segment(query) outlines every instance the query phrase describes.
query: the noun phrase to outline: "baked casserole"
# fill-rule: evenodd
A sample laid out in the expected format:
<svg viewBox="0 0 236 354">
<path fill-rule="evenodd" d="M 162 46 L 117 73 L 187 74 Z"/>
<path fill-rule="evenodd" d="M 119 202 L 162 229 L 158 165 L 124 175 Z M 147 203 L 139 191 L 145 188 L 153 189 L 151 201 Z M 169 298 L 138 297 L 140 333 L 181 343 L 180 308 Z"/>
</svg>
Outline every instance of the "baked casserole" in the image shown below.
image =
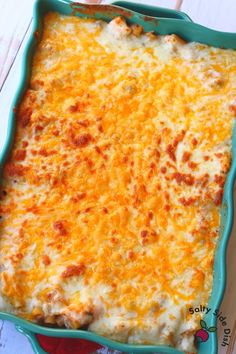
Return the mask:
<svg viewBox="0 0 236 354">
<path fill-rule="evenodd" d="M 194 334 L 199 325 L 199 319 L 190 315 L 188 309 L 208 302 L 212 287 L 214 255 L 219 237 L 220 210 L 226 176 L 230 166 L 232 130 L 236 114 L 236 52 L 212 47 L 197 43 L 186 43 L 175 35 L 157 36 L 153 33 L 144 33 L 139 25 L 128 26 L 121 17 L 108 22 L 49 13 L 45 18 L 44 31 L 34 58 L 30 86 L 17 110 L 17 126 L 14 147 L 5 167 L 1 187 L 0 215 L 1 283 L 1 308 L 33 322 L 76 329 L 81 327 L 121 342 L 141 344 L 168 344 L 187 353 L 195 353 Z"/>
</svg>

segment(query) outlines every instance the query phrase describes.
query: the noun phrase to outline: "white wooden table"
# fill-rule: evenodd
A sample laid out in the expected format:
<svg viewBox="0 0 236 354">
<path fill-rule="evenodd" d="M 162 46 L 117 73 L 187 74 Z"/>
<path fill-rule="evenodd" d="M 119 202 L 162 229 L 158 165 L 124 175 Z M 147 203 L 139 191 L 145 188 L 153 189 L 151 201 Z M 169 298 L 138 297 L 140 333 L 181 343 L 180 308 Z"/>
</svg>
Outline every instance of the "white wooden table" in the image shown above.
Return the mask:
<svg viewBox="0 0 236 354">
<path fill-rule="evenodd" d="M 0 0 L 0 106 L 0 136 L 4 137 L 4 133 L 6 128 L 6 118 L 9 111 L 9 107 L 20 77 L 22 53 L 26 42 L 29 31 L 27 32 L 31 24 L 32 15 L 32 11 L 34 0 L 23 0 L 19 1 L 15 0 Z M 223 31 L 236 32 L 236 0 L 146 0 L 139 1 L 135 1 L 152 4 L 159 6 L 180 9 L 188 14 L 194 21 L 209 27 Z M 231 338 L 230 345 L 225 347 L 221 346 L 223 339 L 223 333 L 222 326 L 219 326 L 218 334 L 219 336 L 219 354 L 236 354 L 236 346 L 235 342 L 236 336 L 236 261 L 235 253 L 236 249 L 236 226 L 235 226 L 230 240 L 227 255 L 227 264 L 228 268 L 227 282 L 227 286 L 221 310 L 223 314 L 227 319 L 228 326 L 231 330 Z M 34 354 L 28 341 L 24 336 L 17 332 L 12 324 L 8 322 L 0 320 L 0 354 Z M 112 1 L 102 1 L 108 3 Z M 1 148 L 1 138 L 0 140 L 0 150 Z"/>
</svg>

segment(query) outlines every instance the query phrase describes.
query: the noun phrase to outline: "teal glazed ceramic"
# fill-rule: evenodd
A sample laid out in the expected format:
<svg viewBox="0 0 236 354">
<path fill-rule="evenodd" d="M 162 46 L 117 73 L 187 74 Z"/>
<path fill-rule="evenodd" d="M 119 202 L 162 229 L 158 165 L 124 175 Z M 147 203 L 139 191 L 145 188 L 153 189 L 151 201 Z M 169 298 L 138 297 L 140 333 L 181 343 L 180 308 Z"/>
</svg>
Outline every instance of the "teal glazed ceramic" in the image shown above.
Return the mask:
<svg viewBox="0 0 236 354">
<path fill-rule="evenodd" d="M 18 105 L 26 90 L 29 82 L 32 59 L 35 50 L 42 33 L 43 19 L 46 13 L 50 11 L 55 11 L 62 14 L 93 18 L 109 21 L 117 16 L 123 16 L 128 23 L 136 23 L 144 27 L 144 31 L 153 31 L 162 35 L 175 33 L 187 41 L 195 41 L 218 47 L 236 49 L 236 33 L 226 33 L 212 30 L 194 23 L 189 18 L 186 14 L 177 11 L 145 5 L 126 2 L 124 1 L 115 1 L 116 6 L 106 5 L 88 5 L 70 2 L 69 0 L 38 0 L 35 4 L 34 9 L 32 30 L 23 55 L 21 73 L 20 83 L 12 99 L 12 104 L 8 120 L 8 128 L 3 148 L 0 152 L 0 176 L 1 174 L 3 165 L 11 149 L 14 138 L 15 128 L 15 117 L 14 108 Z M 149 353 L 170 354 L 181 354 L 181 352 L 169 346 L 157 345 L 135 345 L 120 343 L 85 330 L 74 330 L 53 328 L 37 325 L 10 314 L 1 312 L 0 318 L 14 323 L 17 329 L 28 337 L 36 354 L 47 354 L 39 345 L 37 340 L 35 334 L 42 334 L 47 336 L 77 338 L 84 338 L 123 352 L 145 354 Z M 226 280 L 226 250 L 228 241 L 231 233 L 233 221 L 233 189 L 236 173 L 236 125 L 233 130 L 232 159 L 231 169 L 228 174 L 224 190 L 223 204 L 221 210 L 221 221 L 220 238 L 215 256 L 213 289 L 208 307 L 215 309 L 219 308 L 223 297 Z M 217 333 L 215 332 L 210 334 L 208 342 L 198 344 L 198 354 L 215 354 L 218 352 L 217 345 Z M 215 316 L 208 315 L 204 317 L 208 327 L 217 325 Z"/>
</svg>

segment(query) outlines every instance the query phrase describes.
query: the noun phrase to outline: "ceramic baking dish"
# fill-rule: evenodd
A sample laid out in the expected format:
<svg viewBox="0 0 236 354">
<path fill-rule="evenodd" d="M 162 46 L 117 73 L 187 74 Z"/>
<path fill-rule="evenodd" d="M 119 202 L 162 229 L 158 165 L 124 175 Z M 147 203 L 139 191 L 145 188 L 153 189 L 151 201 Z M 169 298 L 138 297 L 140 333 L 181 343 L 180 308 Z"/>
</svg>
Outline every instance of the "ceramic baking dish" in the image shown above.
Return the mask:
<svg viewBox="0 0 236 354">
<path fill-rule="evenodd" d="M 159 34 L 165 35 L 175 33 L 187 41 L 196 41 L 217 47 L 236 49 L 236 34 L 215 31 L 196 24 L 191 21 L 187 15 L 177 11 L 159 8 L 151 6 L 131 3 L 123 1 L 113 2 L 117 6 L 103 5 L 86 5 L 77 3 L 73 3 L 68 0 L 38 0 L 35 4 L 34 9 L 32 30 L 23 55 L 21 77 L 19 85 L 12 100 L 12 104 L 8 120 L 8 128 L 2 151 L 0 151 L 0 172 L 10 150 L 14 139 L 15 123 L 15 116 L 14 109 L 18 104 L 23 96 L 28 84 L 30 77 L 30 69 L 33 55 L 42 31 L 43 16 L 50 11 L 55 11 L 63 14 L 94 18 L 109 21 L 117 16 L 123 16 L 128 23 L 136 23 L 144 27 L 144 31 L 154 31 Z M 73 330 L 45 327 L 31 323 L 13 315 L 1 312 L 0 318 L 14 323 L 17 329 L 28 337 L 36 354 L 46 354 L 39 345 L 37 340 L 35 334 L 40 334 L 57 337 L 78 338 L 82 338 L 97 342 L 101 344 L 120 351 L 130 353 L 139 353 L 180 354 L 181 352 L 173 348 L 167 346 L 139 345 L 133 345 L 116 342 L 85 330 Z M 218 309 L 222 300 L 224 292 L 226 280 L 226 249 L 233 223 L 233 189 L 236 173 L 236 125 L 233 130 L 232 157 L 232 164 L 225 183 L 223 202 L 221 210 L 221 218 L 220 239 L 215 256 L 214 269 L 214 279 L 211 297 L 208 306 L 212 309 Z M 211 333 L 208 342 L 198 344 L 198 354 L 217 354 L 217 333 Z M 209 327 L 216 325 L 216 317 L 207 315 L 205 319 Z"/>
</svg>

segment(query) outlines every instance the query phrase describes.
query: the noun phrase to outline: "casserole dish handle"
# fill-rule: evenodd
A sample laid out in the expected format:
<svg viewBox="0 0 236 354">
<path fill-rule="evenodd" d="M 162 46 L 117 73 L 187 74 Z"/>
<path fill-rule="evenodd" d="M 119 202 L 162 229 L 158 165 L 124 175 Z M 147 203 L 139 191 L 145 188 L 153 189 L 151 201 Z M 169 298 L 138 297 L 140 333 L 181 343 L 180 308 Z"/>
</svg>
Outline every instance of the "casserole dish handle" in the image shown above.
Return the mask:
<svg viewBox="0 0 236 354">
<path fill-rule="evenodd" d="M 191 18 L 186 14 L 183 12 L 171 9 L 154 6 L 146 4 L 138 3 L 134 3 L 126 1 L 112 1 L 111 5 L 115 5 L 136 12 L 140 13 L 140 14 L 149 16 L 154 17 L 165 18 L 169 18 L 187 21 L 192 22 Z"/>
<path fill-rule="evenodd" d="M 25 329 L 20 326 L 16 325 L 15 327 L 17 330 L 18 331 L 27 337 L 35 354 L 49 354 L 43 350 L 38 341 L 35 334 L 32 332 Z"/>
</svg>

